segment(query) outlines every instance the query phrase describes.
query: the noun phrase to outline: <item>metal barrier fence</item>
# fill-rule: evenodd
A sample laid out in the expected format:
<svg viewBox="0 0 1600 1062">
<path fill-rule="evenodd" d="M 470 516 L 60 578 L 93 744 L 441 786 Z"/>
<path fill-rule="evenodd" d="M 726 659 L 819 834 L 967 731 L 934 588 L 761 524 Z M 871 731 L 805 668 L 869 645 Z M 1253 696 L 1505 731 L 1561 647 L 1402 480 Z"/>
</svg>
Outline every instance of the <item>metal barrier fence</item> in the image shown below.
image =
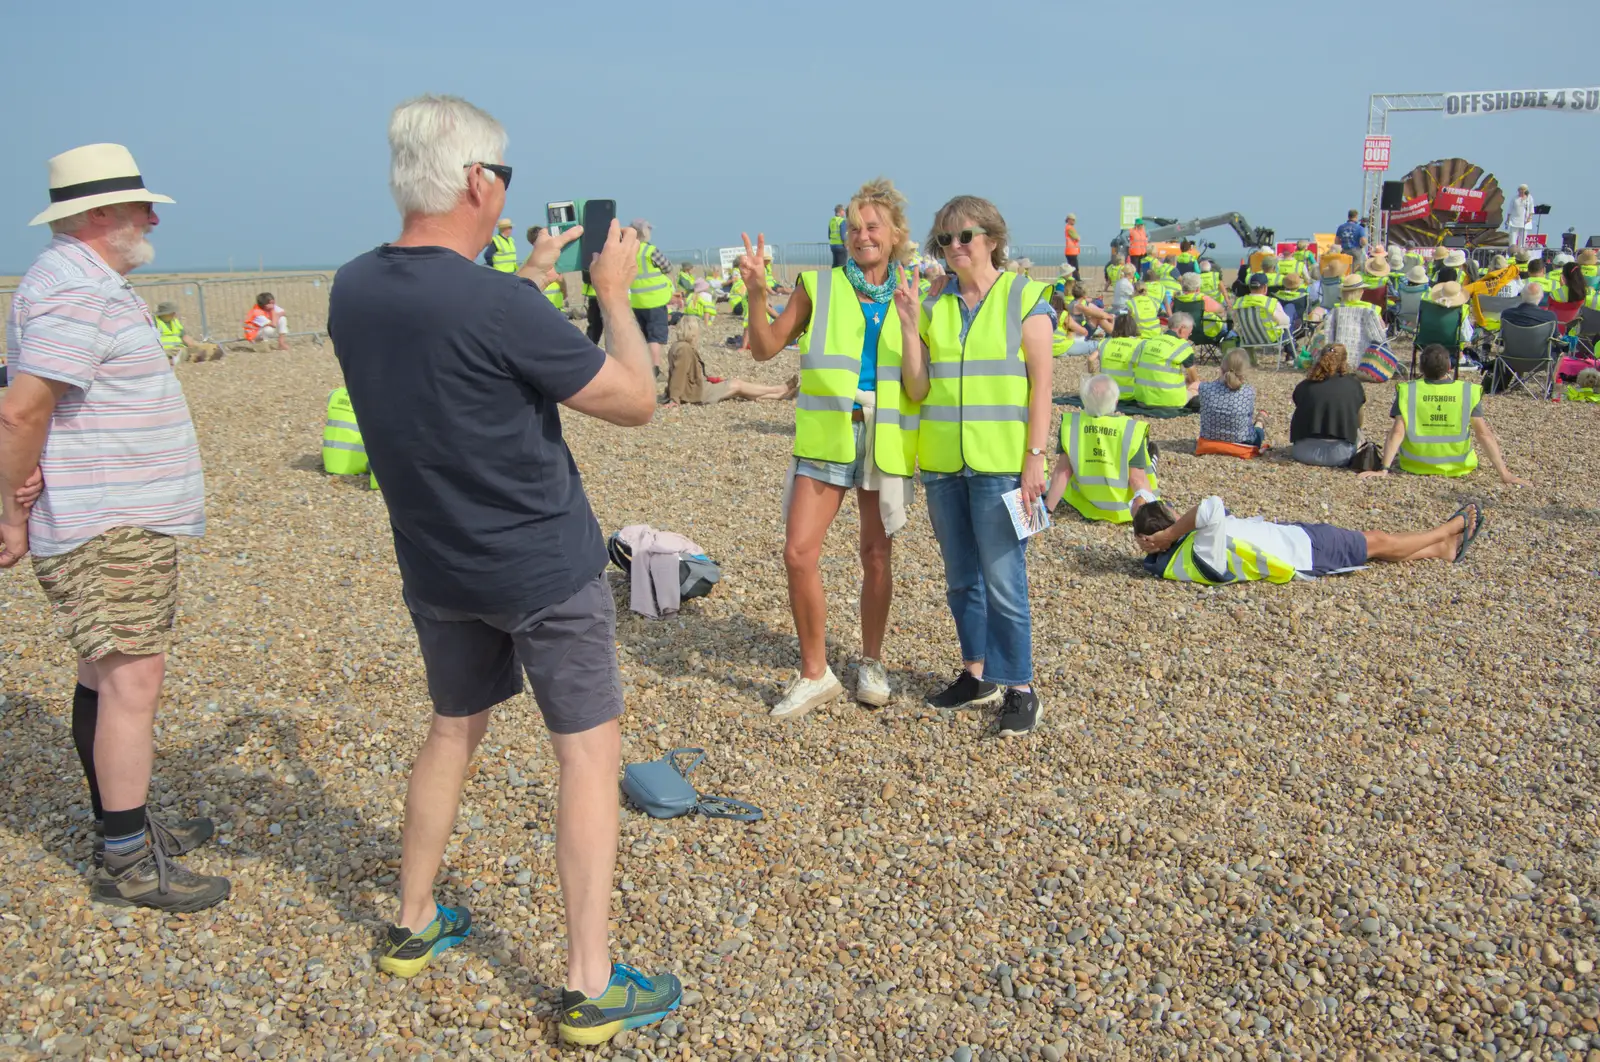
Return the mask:
<svg viewBox="0 0 1600 1062">
<path fill-rule="evenodd" d="M 143 281 L 130 284 L 154 313 L 162 302 L 172 302 L 191 336 L 218 343 L 238 342 L 244 338 L 243 325 L 248 309 L 254 305 L 259 294 L 270 291 L 287 318 L 291 336 L 326 336 L 331 277 L 324 273 L 305 273 Z M 15 288 L 0 289 L 0 319 L 9 321 Z M 8 354 L 4 333 L 0 331 L 0 355 Z"/>
</svg>

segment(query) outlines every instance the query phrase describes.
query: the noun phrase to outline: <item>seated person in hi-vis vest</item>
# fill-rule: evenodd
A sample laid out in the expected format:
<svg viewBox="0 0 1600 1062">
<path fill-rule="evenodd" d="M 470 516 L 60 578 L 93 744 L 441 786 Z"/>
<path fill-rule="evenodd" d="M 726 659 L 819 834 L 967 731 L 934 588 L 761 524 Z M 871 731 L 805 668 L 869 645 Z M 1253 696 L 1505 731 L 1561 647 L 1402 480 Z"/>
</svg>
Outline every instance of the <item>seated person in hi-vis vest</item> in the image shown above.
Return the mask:
<svg viewBox="0 0 1600 1062">
<path fill-rule="evenodd" d="M 1465 476 L 1479 466 L 1473 443 L 1475 437 L 1505 485 L 1532 486 L 1530 481 L 1512 475 L 1501 452 L 1498 439 L 1482 412 L 1482 387 L 1476 383 L 1451 379 L 1451 353 L 1441 344 L 1431 344 L 1422 350 L 1418 363 L 1423 379 L 1398 383 L 1391 413 L 1393 420 L 1382 454 L 1382 469 L 1359 474 L 1361 479 L 1386 476 L 1397 458 L 1402 471 L 1420 475 Z"/>
<path fill-rule="evenodd" d="M 1087 520 L 1127 523 L 1132 519 L 1130 504 L 1136 493 L 1157 491 L 1154 450 L 1148 441 L 1148 424 L 1117 412 L 1121 389 L 1110 375 L 1100 374 L 1087 378 L 1080 388 L 1082 412 L 1069 411 L 1062 419 L 1056 458 L 1046 494 L 1046 507 L 1053 510 L 1063 497 Z"/>
<path fill-rule="evenodd" d="M 1277 583 L 1353 570 L 1373 561 L 1398 562 L 1432 559 L 1459 561 L 1483 528 L 1483 516 L 1476 503 L 1468 503 L 1445 522 L 1426 531 L 1395 534 L 1378 531 L 1356 531 L 1322 523 L 1275 523 L 1258 517 L 1243 519 L 1228 514 L 1220 497 L 1210 496 L 1180 516 L 1171 505 L 1142 492 L 1134 497 L 1132 527 L 1138 547 L 1146 554 L 1142 565 L 1149 574 L 1176 581 L 1213 585 L 1262 580 Z"/>
</svg>

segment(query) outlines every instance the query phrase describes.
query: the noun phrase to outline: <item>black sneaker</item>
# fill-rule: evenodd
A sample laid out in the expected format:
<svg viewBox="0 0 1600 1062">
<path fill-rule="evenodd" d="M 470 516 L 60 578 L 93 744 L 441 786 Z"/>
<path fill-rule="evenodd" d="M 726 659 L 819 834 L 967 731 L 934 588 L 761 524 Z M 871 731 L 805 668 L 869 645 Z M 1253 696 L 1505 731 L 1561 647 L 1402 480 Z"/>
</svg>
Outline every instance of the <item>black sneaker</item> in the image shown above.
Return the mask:
<svg viewBox="0 0 1600 1062">
<path fill-rule="evenodd" d="M 1004 691 L 998 734 L 1002 737 L 1012 737 L 1025 735 L 1035 729 L 1042 711 L 1042 705 L 1036 693 L 1031 690 L 1026 691 L 1010 688 Z"/>
<path fill-rule="evenodd" d="M 961 710 L 994 704 L 1001 700 L 1002 692 L 998 685 L 975 678 L 969 671 L 962 669 L 954 680 L 942 690 L 925 698 L 925 703 L 932 707 L 943 710 Z"/>
</svg>

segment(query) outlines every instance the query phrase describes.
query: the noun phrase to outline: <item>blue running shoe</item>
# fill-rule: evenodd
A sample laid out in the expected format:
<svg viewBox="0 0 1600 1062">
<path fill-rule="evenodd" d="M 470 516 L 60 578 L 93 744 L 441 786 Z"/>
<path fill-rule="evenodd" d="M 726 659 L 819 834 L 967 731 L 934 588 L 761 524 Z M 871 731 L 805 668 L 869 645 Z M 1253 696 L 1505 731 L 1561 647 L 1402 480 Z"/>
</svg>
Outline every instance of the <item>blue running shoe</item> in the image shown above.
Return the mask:
<svg viewBox="0 0 1600 1062">
<path fill-rule="evenodd" d="M 682 987 L 679 979 L 668 973 L 649 978 L 630 966 L 619 963 L 613 966 L 613 973 L 606 990 L 598 997 L 587 997 L 581 992 L 571 989 L 563 990 L 558 1033 L 561 1041 L 581 1045 L 596 1045 L 607 1042 L 620 1032 L 646 1026 L 659 1021 L 680 1005 Z"/>
<path fill-rule="evenodd" d="M 464 906 L 453 909 L 436 904 L 436 916 L 421 932 L 413 934 L 409 929 L 396 925 L 390 926 L 378 959 L 378 965 L 381 970 L 405 978 L 413 977 L 423 969 L 432 958 L 465 939 L 470 934 L 471 918 L 469 910 Z"/>
</svg>

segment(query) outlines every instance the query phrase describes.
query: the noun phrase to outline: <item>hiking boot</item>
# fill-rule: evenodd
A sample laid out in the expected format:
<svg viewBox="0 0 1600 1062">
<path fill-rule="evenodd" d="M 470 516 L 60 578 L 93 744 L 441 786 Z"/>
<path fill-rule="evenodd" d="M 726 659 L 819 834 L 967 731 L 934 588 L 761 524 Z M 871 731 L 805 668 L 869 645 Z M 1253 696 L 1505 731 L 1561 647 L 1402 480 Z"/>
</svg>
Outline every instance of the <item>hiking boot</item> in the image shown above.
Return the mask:
<svg viewBox="0 0 1600 1062">
<path fill-rule="evenodd" d="M 620 1032 L 654 1024 L 679 1006 L 682 993 L 681 982 L 670 973 L 648 978 L 630 966 L 619 963 L 613 966 L 611 979 L 600 997 L 586 997 L 581 991 L 564 989 L 561 999 L 561 1015 L 558 1030 L 561 1042 L 583 1045 L 597 1045 L 609 1041 Z"/>
<path fill-rule="evenodd" d="M 857 675 L 856 700 L 863 704 L 874 707 L 882 707 L 888 704 L 892 694 L 886 669 L 880 661 L 871 659 L 863 659 L 859 665 Z"/>
<path fill-rule="evenodd" d="M 799 676 L 791 683 L 780 702 L 770 710 L 770 715 L 779 718 L 798 718 L 816 707 L 833 700 L 843 693 L 842 685 L 829 667 L 820 678 L 810 679 Z"/>
<path fill-rule="evenodd" d="M 1042 705 L 1035 691 L 1006 688 L 1003 697 L 998 734 L 1002 737 L 1012 737 L 1025 735 L 1034 729 L 1042 712 Z"/>
<path fill-rule="evenodd" d="M 121 869 L 101 864 L 92 877 L 91 896 L 94 901 L 117 906 L 139 906 L 176 913 L 190 913 L 215 905 L 228 897 L 232 888 L 227 877 L 194 874 L 165 854 L 160 845 L 146 845 L 142 856 Z"/>
<path fill-rule="evenodd" d="M 194 850 L 213 836 L 215 832 L 214 822 L 205 816 L 180 820 L 174 823 L 166 823 L 147 812 L 146 819 L 146 835 L 150 844 L 161 846 L 165 855 L 170 858 L 180 856 Z M 96 868 L 104 864 L 104 820 L 96 820 L 94 826 L 95 839 L 93 844 L 92 863 Z"/>
<path fill-rule="evenodd" d="M 414 933 L 402 926 L 390 925 L 376 964 L 381 970 L 405 978 L 415 976 L 437 955 L 467 938 L 471 928 L 470 911 L 464 905 L 453 909 L 437 904 L 435 917 L 421 932 Z"/>
<path fill-rule="evenodd" d="M 999 685 L 976 678 L 967 669 L 962 669 L 954 680 L 942 690 L 925 698 L 925 703 L 937 709 L 955 711 L 986 706 L 999 702 L 1003 696 Z"/>
</svg>

